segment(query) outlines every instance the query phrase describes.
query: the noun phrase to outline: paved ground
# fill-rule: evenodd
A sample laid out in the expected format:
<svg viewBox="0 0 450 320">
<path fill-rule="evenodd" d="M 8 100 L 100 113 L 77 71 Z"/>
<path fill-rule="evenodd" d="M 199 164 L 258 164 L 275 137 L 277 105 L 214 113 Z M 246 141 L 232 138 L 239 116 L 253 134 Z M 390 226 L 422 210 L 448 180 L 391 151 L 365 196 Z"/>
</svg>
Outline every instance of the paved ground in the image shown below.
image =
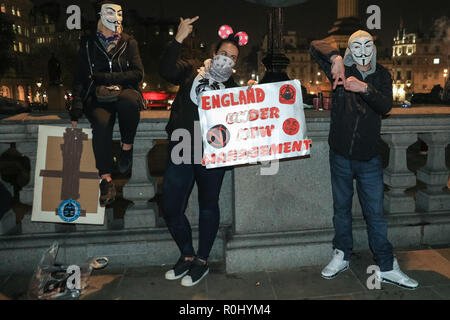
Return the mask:
<svg viewBox="0 0 450 320">
<path fill-rule="evenodd" d="M 351 261 L 351 269 L 343 273 L 334 280 L 325 280 L 320 277 L 321 266 L 301 268 L 290 270 L 227 275 L 223 271 L 221 265 L 213 265 L 209 275 L 198 285 L 192 288 L 183 288 L 178 281 L 168 281 L 163 278 L 168 266 L 141 268 L 115 269 L 112 265 L 101 271 L 94 271 L 90 279 L 89 286 L 80 299 L 133 300 L 139 299 L 162 300 L 297 300 L 305 299 L 334 300 L 450 300 L 450 245 L 445 248 L 422 248 L 414 250 L 397 251 L 396 254 L 403 271 L 420 282 L 420 288 L 414 291 L 406 290 L 387 284 L 382 284 L 382 290 L 368 290 L 366 286 L 367 279 L 370 275 L 366 273 L 367 267 L 373 263 L 369 252 L 355 253 Z M 32 275 L 12 275 L 0 277 L 0 299 L 26 299 L 26 291 Z"/>
</svg>

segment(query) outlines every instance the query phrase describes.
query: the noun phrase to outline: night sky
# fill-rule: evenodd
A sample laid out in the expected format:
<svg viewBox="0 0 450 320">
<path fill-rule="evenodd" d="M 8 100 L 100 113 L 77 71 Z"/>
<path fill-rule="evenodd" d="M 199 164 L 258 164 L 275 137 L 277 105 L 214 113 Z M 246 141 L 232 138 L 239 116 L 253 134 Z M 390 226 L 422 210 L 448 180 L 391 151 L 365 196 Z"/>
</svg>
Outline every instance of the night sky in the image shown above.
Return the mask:
<svg viewBox="0 0 450 320">
<path fill-rule="evenodd" d="M 187 17 L 200 16 L 200 20 L 194 24 L 200 38 L 210 43 L 216 41 L 218 27 L 223 24 L 229 24 L 237 31 L 246 31 L 251 39 L 250 45 L 254 45 L 259 43 L 266 31 L 266 18 L 267 8 L 249 3 L 243 0 L 152 0 L 148 1 L 126 0 L 126 8 L 136 8 L 144 15 L 154 17 L 175 18 L 180 16 Z M 362 21 L 366 21 L 368 16 L 365 12 L 367 7 L 372 4 L 380 5 L 382 16 L 382 30 L 377 33 L 384 46 L 390 46 L 402 16 L 408 31 L 416 31 L 420 20 L 426 31 L 432 24 L 433 19 L 443 16 L 450 16 L 450 5 L 448 0 L 429 0 L 425 1 L 395 0 L 360 0 L 360 12 Z M 286 30 L 294 30 L 298 33 L 308 38 L 324 38 L 337 16 L 337 0 L 309 0 L 308 2 L 287 9 L 285 17 L 286 21 Z M 62 0 L 61 3 L 73 4 L 77 3 L 86 8 L 87 0 Z M 42 0 L 34 0 L 35 3 L 43 3 L 48 1 Z"/>
</svg>

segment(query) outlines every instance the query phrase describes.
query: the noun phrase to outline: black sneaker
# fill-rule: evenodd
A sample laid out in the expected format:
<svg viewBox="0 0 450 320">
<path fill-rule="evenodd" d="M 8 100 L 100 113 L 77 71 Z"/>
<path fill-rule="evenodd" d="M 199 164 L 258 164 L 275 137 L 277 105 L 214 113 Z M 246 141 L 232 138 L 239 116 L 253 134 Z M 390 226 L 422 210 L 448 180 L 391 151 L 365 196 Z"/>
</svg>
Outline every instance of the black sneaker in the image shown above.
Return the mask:
<svg viewBox="0 0 450 320">
<path fill-rule="evenodd" d="M 186 276 L 184 276 L 181 282 L 181 285 L 188 287 L 193 286 L 197 284 L 208 274 L 209 270 L 208 264 L 206 263 L 201 262 L 198 258 L 195 258 L 189 271 Z"/>
<path fill-rule="evenodd" d="M 185 260 L 185 256 L 183 256 L 179 258 L 179 259 L 172 269 L 166 272 L 165 277 L 168 280 L 175 280 L 180 278 L 187 274 L 193 262 L 193 260 Z"/>
<path fill-rule="evenodd" d="M 99 200 L 101 208 L 112 203 L 115 199 L 116 194 L 116 190 L 114 185 L 112 181 L 108 182 L 106 179 L 103 179 L 100 184 L 100 192 L 101 194 Z"/>
<path fill-rule="evenodd" d="M 120 173 L 123 174 L 127 173 L 131 170 L 132 164 L 133 148 L 129 150 L 123 150 L 122 148 L 119 159 L 119 165 L 118 163 Z"/>
</svg>

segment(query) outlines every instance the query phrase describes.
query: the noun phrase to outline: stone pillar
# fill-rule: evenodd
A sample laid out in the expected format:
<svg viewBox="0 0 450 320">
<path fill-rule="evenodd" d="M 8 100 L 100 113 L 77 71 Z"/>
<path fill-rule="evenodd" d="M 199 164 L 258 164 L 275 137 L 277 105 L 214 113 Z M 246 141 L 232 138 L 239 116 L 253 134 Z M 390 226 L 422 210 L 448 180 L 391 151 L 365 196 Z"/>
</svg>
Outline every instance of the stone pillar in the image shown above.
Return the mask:
<svg viewBox="0 0 450 320">
<path fill-rule="evenodd" d="M 415 212 L 415 203 L 413 197 L 408 196 L 405 194 L 405 190 L 416 185 L 416 176 L 407 167 L 407 148 L 417 141 L 417 134 L 409 133 L 397 133 L 393 134 L 386 134 L 382 135 L 382 139 L 390 146 L 390 152 L 389 165 L 384 172 L 384 183 L 390 187 L 389 191 L 385 193 L 384 200 L 384 208 L 386 212 L 390 214 L 407 213 Z"/>
<path fill-rule="evenodd" d="M 132 175 L 130 179 L 123 189 L 123 194 L 124 198 L 133 201 L 134 205 L 126 211 L 124 218 L 124 225 L 126 229 L 132 228 L 155 227 L 156 223 L 155 213 L 149 206 L 148 200 L 154 197 L 155 193 L 155 186 L 150 177 L 147 158 L 148 153 L 155 144 L 155 142 L 147 137 L 136 137 L 133 153 L 133 160 Z"/>
<path fill-rule="evenodd" d="M 432 133 L 420 134 L 419 138 L 423 140 L 428 146 L 428 157 L 426 165 L 417 172 L 417 179 L 425 183 L 427 188 L 418 192 L 416 197 L 417 207 L 420 211 L 431 212 L 447 210 L 448 211 L 450 207 L 450 195 L 443 191 L 448 181 L 449 171 L 446 166 L 445 155 L 445 150 L 450 140 L 450 133 L 446 132 L 440 133 Z"/>
<path fill-rule="evenodd" d="M 30 162 L 30 174 L 29 183 L 22 190 L 20 195 L 21 195 L 20 199 L 22 203 L 30 205 L 34 204 L 33 203 L 33 198 L 35 178 L 35 172 L 37 153 L 37 148 L 38 144 L 36 139 L 32 141 L 21 142 L 16 144 L 17 151 L 21 153 L 25 156 L 29 158 Z"/>
</svg>

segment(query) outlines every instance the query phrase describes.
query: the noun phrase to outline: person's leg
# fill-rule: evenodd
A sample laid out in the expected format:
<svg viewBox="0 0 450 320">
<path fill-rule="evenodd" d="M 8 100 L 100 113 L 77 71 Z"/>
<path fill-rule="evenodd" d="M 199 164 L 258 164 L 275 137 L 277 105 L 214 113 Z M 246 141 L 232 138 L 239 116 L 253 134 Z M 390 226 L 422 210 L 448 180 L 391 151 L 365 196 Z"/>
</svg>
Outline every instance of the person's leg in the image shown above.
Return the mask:
<svg viewBox="0 0 450 320">
<path fill-rule="evenodd" d="M 393 249 L 391 244 L 388 240 L 387 231 L 387 224 L 384 218 L 383 205 L 384 186 L 383 181 L 383 171 L 381 158 L 378 156 L 367 162 L 355 162 L 356 177 L 357 183 L 357 190 L 359 199 L 366 222 L 370 248 L 374 255 L 376 262 L 382 272 L 393 270 Z"/>
<path fill-rule="evenodd" d="M 122 91 L 122 92 L 116 105 L 116 108 L 118 115 L 122 146 L 121 147 L 121 152 L 119 160 L 119 169 L 121 173 L 126 173 L 131 169 L 132 163 L 132 151 L 135 137 L 140 118 L 140 113 L 139 109 L 140 101 L 139 93 L 136 90 L 126 89 Z"/>
<path fill-rule="evenodd" d="M 198 188 L 199 214 L 199 244 L 197 257 L 206 263 L 218 232 L 220 220 L 219 197 L 220 192 L 225 172 L 225 169 L 207 169 L 201 165 L 195 165 L 195 177 Z"/>
<path fill-rule="evenodd" d="M 352 210 L 353 188 L 353 179 L 354 177 L 352 165 L 352 161 L 335 153 L 330 150 L 330 159 L 331 181 L 333 197 L 333 204 L 334 212 L 333 221 L 335 232 L 335 236 L 333 240 L 333 249 L 337 249 L 344 252 L 344 260 L 349 261 L 351 256 L 353 247 L 352 226 Z"/>
<path fill-rule="evenodd" d="M 113 104 L 97 104 L 95 101 L 85 112 L 86 115 L 91 124 L 93 137 L 92 142 L 93 149 L 96 162 L 96 166 L 102 179 L 100 185 L 100 196 L 99 201 L 101 206 L 105 206 L 110 204 L 115 200 L 116 192 L 111 176 L 114 164 L 113 159 L 113 146 L 112 137 L 116 114 Z"/>
<path fill-rule="evenodd" d="M 114 108 L 107 105 L 95 106 L 93 105 L 85 112 L 87 117 L 91 124 L 92 132 L 93 136 L 92 141 L 93 150 L 96 162 L 96 166 L 99 171 L 99 175 L 103 177 L 111 175 L 113 168 L 113 146 L 112 137 L 116 114 Z"/>
<path fill-rule="evenodd" d="M 171 144 L 169 144 L 169 156 L 168 165 L 165 172 L 163 182 L 163 202 L 162 200 L 164 218 L 168 228 L 180 251 L 182 256 L 189 257 L 195 257 L 195 252 L 192 243 L 192 232 L 190 224 L 185 214 L 186 205 L 193 187 L 194 181 L 194 170 L 193 165 L 185 164 L 175 165 L 170 158 L 171 148 Z"/>
</svg>

